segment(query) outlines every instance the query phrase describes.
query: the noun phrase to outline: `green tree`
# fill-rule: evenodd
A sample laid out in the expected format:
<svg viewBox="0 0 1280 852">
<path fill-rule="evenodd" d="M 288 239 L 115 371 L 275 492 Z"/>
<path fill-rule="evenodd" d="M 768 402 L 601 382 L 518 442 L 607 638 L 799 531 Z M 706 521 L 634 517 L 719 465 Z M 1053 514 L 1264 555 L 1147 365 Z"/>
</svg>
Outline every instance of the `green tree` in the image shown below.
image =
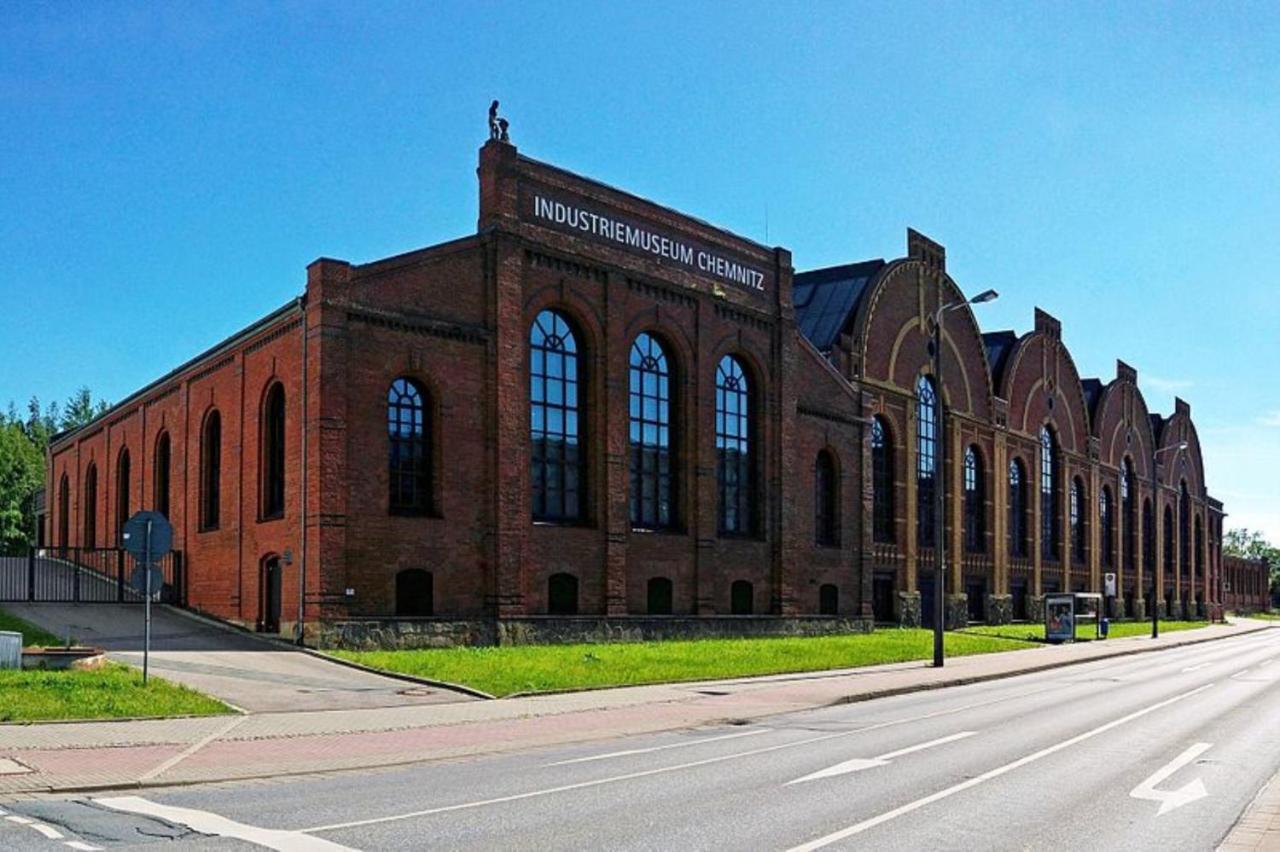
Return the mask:
<svg viewBox="0 0 1280 852">
<path fill-rule="evenodd" d="M 63 407 L 59 426 L 61 430 L 73 429 L 86 424 L 102 414 L 109 408 L 109 404 L 103 400 L 94 403 L 90 389 L 86 386 L 81 386 L 66 402 Z"/>
<path fill-rule="evenodd" d="M 20 551 L 33 542 L 34 530 L 34 499 L 43 482 L 44 455 L 29 438 L 20 422 L 15 422 L 6 417 L 0 425 L 0 552 L 11 553 Z"/>
</svg>

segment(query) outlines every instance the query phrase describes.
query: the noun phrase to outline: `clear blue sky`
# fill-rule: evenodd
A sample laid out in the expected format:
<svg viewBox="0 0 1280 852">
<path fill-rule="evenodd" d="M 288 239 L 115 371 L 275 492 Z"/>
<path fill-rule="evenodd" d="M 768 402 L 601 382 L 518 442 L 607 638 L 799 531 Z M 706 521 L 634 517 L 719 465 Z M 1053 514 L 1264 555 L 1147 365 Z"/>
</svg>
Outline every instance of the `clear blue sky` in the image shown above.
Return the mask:
<svg viewBox="0 0 1280 852">
<path fill-rule="evenodd" d="M 905 227 L 915 226 L 948 246 L 950 270 L 970 293 L 994 286 L 1002 298 L 978 310 L 985 329 L 1028 329 L 1035 304 L 1056 315 L 1082 375 L 1111 378 L 1117 356 L 1137 366 L 1150 407 L 1168 414 L 1175 392 L 1190 401 L 1204 446 L 1210 490 L 1226 502 L 1231 524 L 1264 528 L 1280 542 L 1280 15 L 1274 4 L 816 3 L 706 4 L 50 3 L 0 4 L 0 400 L 64 399 L 78 384 L 116 400 L 302 291 L 305 264 L 321 254 L 361 262 L 469 233 L 476 218 L 475 160 L 489 99 L 500 97 L 520 149 L 793 251 L 797 269 L 905 252 Z"/>
</svg>

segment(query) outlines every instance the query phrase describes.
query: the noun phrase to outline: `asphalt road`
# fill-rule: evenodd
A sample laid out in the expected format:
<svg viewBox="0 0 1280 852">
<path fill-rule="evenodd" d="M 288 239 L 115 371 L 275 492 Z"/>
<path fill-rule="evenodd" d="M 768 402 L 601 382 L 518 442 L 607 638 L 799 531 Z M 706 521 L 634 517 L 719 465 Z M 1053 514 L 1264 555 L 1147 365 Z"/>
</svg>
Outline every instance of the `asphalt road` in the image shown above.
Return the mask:
<svg viewBox="0 0 1280 852">
<path fill-rule="evenodd" d="M 1280 629 L 1186 648 L 1093 663 L 997 681 L 772 718 L 758 724 L 703 729 L 449 763 L 311 778 L 109 794 L 73 799 L 0 803 L 0 849 L 39 850 L 167 843 L 201 849 L 734 849 L 863 848 L 867 849 L 1200 850 L 1215 848 L 1280 762 Z M 61 836 L 53 839 L 7 816 L 31 820 Z"/>
</svg>

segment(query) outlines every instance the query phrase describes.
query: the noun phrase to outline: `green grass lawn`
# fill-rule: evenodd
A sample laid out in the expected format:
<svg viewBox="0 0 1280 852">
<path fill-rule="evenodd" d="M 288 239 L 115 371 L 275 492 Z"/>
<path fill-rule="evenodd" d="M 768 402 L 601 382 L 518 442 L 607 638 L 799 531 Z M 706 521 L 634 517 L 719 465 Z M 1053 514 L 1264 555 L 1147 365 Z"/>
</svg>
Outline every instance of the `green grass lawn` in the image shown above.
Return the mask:
<svg viewBox="0 0 1280 852">
<path fill-rule="evenodd" d="M 1265 612 L 1254 612 L 1241 615 L 1239 617 L 1246 618 L 1264 620 L 1280 620 L 1280 611 L 1269 611 Z M 1231 613 L 1231 615 L 1236 615 L 1236 613 Z"/>
<path fill-rule="evenodd" d="M 331 651 L 337 656 L 377 668 L 468 686 L 493 695 L 712 679 L 843 668 L 932 658 L 932 633 L 926 630 L 882 629 L 868 635 L 847 635 L 823 637 L 746 639 L 434 649 L 395 651 Z M 946 654 L 956 656 L 1032 647 L 1034 643 L 998 635 L 947 633 Z"/>
<path fill-rule="evenodd" d="M 9 631 L 23 633 L 23 646 L 60 646 L 66 644 L 63 640 L 43 630 L 0 610 L 0 631 Z"/>
<path fill-rule="evenodd" d="M 31 722 L 56 720 L 227 714 L 233 711 L 219 701 L 183 686 L 152 677 L 144 688 L 140 671 L 121 664 L 110 663 L 100 669 L 84 671 L 0 670 L 0 722 Z"/>
<path fill-rule="evenodd" d="M 1045 630 L 1043 624 L 1026 623 L 994 626 L 983 626 L 979 625 L 966 628 L 962 633 L 986 636 L 996 636 L 1040 643 L 1045 641 Z M 1118 622 L 1112 621 L 1109 627 L 1109 638 L 1119 638 L 1150 635 L 1151 630 L 1151 621 L 1130 621 Z M 1160 620 L 1159 629 L 1161 633 L 1200 628 L 1210 626 L 1208 621 Z M 1078 640 L 1093 640 L 1095 636 L 1095 626 L 1091 623 L 1077 625 L 1076 636 Z"/>
</svg>

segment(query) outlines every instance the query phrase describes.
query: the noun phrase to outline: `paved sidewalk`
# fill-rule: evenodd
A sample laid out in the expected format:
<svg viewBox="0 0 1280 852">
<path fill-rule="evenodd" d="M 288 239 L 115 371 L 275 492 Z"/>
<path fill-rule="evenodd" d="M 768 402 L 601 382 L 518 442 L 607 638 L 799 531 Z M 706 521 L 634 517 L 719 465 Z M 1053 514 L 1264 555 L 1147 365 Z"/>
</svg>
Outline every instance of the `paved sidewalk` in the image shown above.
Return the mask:
<svg viewBox="0 0 1280 852">
<path fill-rule="evenodd" d="M 942 670 L 917 662 L 835 671 L 707 682 L 633 687 L 489 701 L 191 719 L 0 726 L 0 795 L 192 783 L 362 768 L 500 752 L 746 720 L 901 693 L 993 679 L 1111 657 L 1165 649 L 1268 629 L 1271 624 L 1240 619 L 1234 624 L 1164 634 L 1157 640 L 1133 638 L 952 658 Z"/>
<path fill-rule="evenodd" d="M 1276 775 L 1250 805 L 1232 831 L 1218 848 L 1218 852 L 1263 852 L 1280 849 L 1280 775 Z"/>
</svg>

